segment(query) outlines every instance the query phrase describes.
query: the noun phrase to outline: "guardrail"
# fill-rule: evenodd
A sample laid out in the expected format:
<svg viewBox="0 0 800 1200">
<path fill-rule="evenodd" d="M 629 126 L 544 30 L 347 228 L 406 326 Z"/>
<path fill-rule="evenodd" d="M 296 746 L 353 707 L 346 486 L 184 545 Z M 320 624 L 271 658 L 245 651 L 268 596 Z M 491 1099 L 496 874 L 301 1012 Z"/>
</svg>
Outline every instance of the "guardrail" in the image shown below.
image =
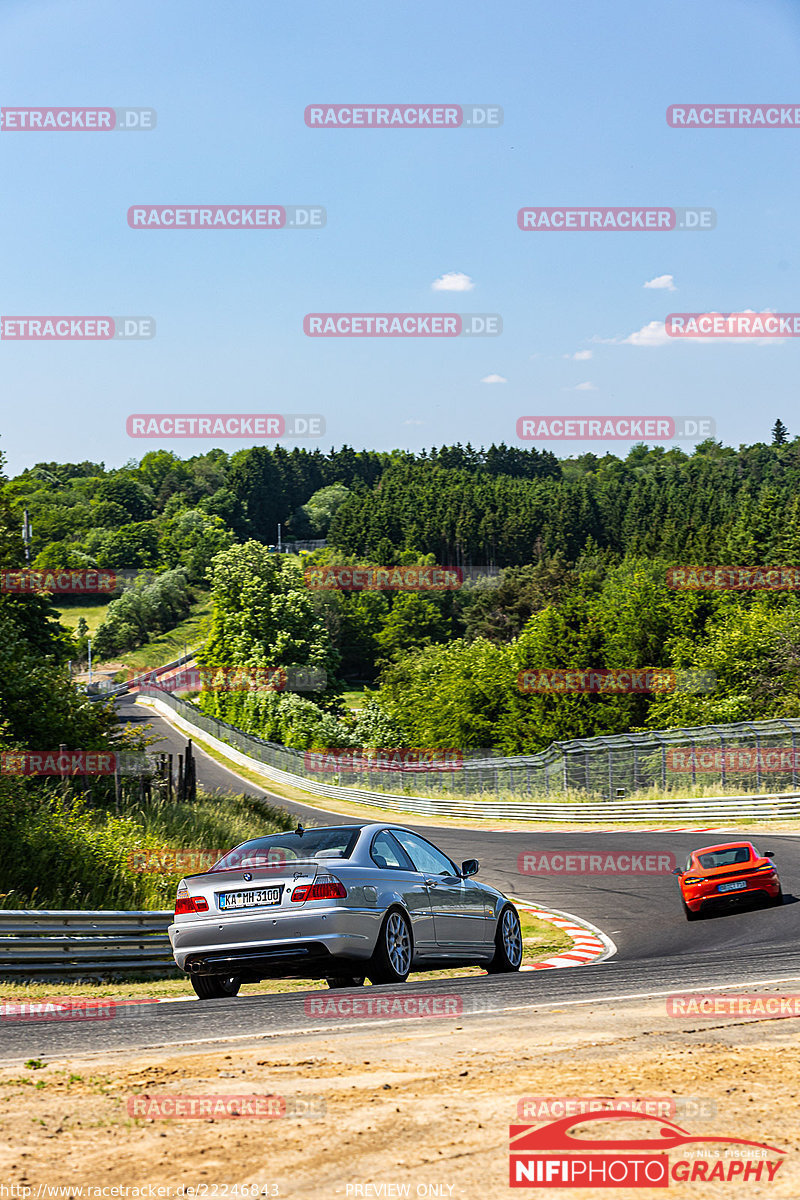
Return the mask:
<svg viewBox="0 0 800 1200">
<path fill-rule="evenodd" d="M 197 650 L 193 650 L 179 658 L 170 662 L 143 672 L 136 676 L 119 684 L 107 686 L 96 684 L 87 685 L 87 695 L 92 699 L 102 699 L 106 700 L 123 695 L 133 688 L 139 687 L 144 681 L 156 679 L 163 673 L 185 664 L 193 660 Z M 98 689 L 91 692 L 88 691 L 89 686 Z"/>
<path fill-rule="evenodd" d="M 277 761 L 300 764 L 304 759 L 303 753 L 260 740 L 201 712 L 194 705 L 152 688 L 141 691 L 156 708 L 172 709 L 171 720 L 191 736 L 199 736 L 234 763 L 240 764 L 271 781 L 293 786 L 314 795 L 364 804 L 384 810 L 430 816 L 448 816 L 477 819 L 588 822 L 668 822 L 758 819 L 790 819 L 800 817 L 800 791 L 698 798 L 673 797 L 641 801 L 609 800 L 504 800 L 419 796 L 328 784 L 276 765 Z M 461 789 L 466 770 L 517 770 L 521 782 L 525 765 L 547 756 L 547 752 L 529 759 L 466 760 L 458 775 Z"/>
<path fill-rule="evenodd" d="M 0 909 L 0 976 L 59 976 L 108 974 L 176 969 L 166 931 L 173 918 L 172 910 L 142 911 L 22 910 Z"/>
</svg>

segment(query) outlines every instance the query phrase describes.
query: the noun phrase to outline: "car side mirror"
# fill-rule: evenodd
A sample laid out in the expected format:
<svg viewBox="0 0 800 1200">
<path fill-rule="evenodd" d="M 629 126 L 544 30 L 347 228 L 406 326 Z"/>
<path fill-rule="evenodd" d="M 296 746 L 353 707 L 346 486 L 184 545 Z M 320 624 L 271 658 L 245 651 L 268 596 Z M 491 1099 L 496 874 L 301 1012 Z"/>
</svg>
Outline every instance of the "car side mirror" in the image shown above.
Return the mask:
<svg viewBox="0 0 800 1200">
<path fill-rule="evenodd" d="M 479 861 L 475 859 L 462 861 L 460 874 L 463 879 L 477 874 L 479 870 Z"/>
<path fill-rule="evenodd" d="M 683 874 L 683 871 L 679 868 L 674 868 L 671 873 L 674 875 L 679 876 Z"/>
<path fill-rule="evenodd" d="M 762 853 L 764 857 L 774 858 L 775 856 L 775 852 L 770 850 L 766 850 Z"/>
</svg>

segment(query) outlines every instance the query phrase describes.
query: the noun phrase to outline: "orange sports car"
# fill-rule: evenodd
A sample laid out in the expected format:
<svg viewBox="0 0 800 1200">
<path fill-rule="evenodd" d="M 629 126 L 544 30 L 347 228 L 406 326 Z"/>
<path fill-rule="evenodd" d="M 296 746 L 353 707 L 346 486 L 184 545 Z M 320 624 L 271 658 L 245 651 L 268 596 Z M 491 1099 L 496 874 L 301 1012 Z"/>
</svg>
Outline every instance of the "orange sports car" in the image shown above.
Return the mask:
<svg viewBox="0 0 800 1200">
<path fill-rule="evenodd" d="M 760 854 L 750 842 L 740 841 L 705 847 L 691 853 L 683 870 L 676 868 L 673 873 L 678 876 L 682 905 L 687 921 L 698 920 L 704 911 L 712 907 L 746 899 L 761 899 L 774 906 L 782 905 L 783 894 L 778 874 L 773 862 L 774 852 L 770 851 Z"/>
</svg>

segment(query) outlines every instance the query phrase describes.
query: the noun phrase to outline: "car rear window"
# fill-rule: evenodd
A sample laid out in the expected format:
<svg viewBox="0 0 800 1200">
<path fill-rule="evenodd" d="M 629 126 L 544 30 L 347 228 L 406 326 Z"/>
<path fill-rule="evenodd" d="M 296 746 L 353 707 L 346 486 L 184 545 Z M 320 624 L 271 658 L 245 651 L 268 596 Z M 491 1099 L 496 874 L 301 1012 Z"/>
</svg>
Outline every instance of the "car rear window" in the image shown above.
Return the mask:
<svg viewBox="0 0 800 1200">
<path fill-rule="evenodd" d="M 360 827 L 335 827 L 304 831 L 302 835 L 290 832 L 266 836 L 246 842 L 227 853 L 211 867 L 212 871 L 228 870 L 246 867 L 275 865 L 310 858 L 333 859 L 346 859 L 351 856 L 360 832 Z"/>
<path fill-rule="evenodd" d="M 706 870 L 751 862 L 751 854 L 749 846 L 741 846 L 707 853 L 698 856 L 698 861 L 701 867 Z"/>
</svg>

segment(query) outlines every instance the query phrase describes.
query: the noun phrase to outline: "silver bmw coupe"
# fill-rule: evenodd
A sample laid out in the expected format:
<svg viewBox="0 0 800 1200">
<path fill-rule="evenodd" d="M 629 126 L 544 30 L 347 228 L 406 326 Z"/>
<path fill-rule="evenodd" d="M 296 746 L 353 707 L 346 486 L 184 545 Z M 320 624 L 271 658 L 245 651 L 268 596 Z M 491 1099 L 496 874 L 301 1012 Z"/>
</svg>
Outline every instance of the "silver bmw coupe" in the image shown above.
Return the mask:
<svg viewBox="0 0 800 1200">
<path fill-rule="evenodd" d="M 464 861 L 460 868 L 424 837 L 400 826 L 364 823 L 284 832 L 247 841 L 223 856 L 208 872 L 185 877 L 178 886 L 174 922 L 168 930 L 176 965 L 190 976 L 196 994 L 202 999 L 237 995 L 241 984 L 276 977 L 324 978 L 333 987 L 404 982 L 410 972 L 479 964 L 493 973 L 518 971 L 522 960 L 522 937 L 517 909 L 502 893 L 473 879 L 480 867 L 476 859 Z"/>
</svg>

